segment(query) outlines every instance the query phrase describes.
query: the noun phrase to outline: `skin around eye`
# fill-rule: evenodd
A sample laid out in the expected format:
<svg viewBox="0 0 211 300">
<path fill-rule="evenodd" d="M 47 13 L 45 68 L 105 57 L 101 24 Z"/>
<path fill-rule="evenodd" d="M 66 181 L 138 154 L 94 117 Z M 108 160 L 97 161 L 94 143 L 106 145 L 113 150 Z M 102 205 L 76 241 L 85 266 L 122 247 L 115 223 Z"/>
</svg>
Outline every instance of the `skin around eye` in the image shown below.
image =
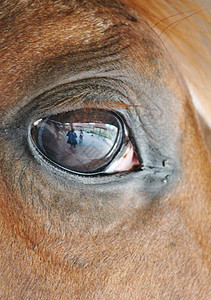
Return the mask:
<svg viewBox="0 0 211 300">
<path fill-rule="evenodd" d="M 123 121 L 116 113 L 108 111 L 89 109 L 81 109 L 59 114 L 38 120 L 34 122 L 31 128 L 31 138 L 36 149 L 49 161 L 64 169 L 74 173 L 88 175 L 103 173 L 110 174 L 132 170 L 134 167 L 141 166 L 132 143 L 128 139 L 127 131 Z"/>
</svg>

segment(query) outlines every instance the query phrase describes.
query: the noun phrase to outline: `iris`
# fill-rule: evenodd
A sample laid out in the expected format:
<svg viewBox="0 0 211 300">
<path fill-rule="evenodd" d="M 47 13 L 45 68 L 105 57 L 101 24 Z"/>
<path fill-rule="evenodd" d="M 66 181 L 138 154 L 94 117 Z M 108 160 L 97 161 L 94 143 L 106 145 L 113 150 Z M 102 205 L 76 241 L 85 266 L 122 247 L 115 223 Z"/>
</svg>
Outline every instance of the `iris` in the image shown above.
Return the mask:
<svg viewBox="0 0 211 300">
<path fill-rule="evenodd" d="M 111 174 L 136 169 L 141 166 L 134 147 L 129 139 L 127 127 L 121 117 L 113 111 L 92 109 L 79 109 L 36 120 L 31 127 L 31 137 L 36 150 L 49 161 L 58 167 L 62 168 L 70 172 L 78 174 L 86 175 Z"/>
</svg>

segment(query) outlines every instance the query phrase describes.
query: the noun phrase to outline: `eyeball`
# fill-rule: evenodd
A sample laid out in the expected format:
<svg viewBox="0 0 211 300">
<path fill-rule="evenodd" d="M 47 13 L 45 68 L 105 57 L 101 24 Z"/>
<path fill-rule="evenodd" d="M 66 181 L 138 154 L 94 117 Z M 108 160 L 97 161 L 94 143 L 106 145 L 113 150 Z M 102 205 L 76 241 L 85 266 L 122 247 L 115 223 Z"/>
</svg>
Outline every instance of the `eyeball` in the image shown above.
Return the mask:
<svg viewBox="0 0 211 300">
<path fill-rule="evenodd" d="M 128 133 L 125 125 L 121 117 L 112 111 L 92 109 L 78 109 L 37 120 L 32 124 L 30 132 L 32 142 L 37 151 L 50 162 L 58 167 L 70 172 L 83 175 L 89 175 L 110 174 L 132 170 L 134 168 L 140 168 L 141 165 L 133 146 L 128 137 Z"/>
</svg>

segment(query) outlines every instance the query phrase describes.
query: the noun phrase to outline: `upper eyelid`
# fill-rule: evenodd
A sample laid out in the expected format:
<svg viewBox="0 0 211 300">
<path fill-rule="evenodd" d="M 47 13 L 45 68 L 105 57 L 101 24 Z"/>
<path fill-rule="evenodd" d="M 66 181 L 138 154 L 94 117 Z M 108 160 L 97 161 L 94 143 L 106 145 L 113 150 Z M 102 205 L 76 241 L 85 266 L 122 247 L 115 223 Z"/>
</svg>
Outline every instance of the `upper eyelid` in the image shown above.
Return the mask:
<svg viewBox="0 0 211 300">
<path fill-rule="evenodd" d="M 73 109 L 86 108 L 95 108 L 116 110 L 123 109 L 127 109 L 131 107 L 136 107 L 140 105 L 130 104 L 128 98 L 119 91 L 115 90 L 111 98 L 111 90 L 109 89 L 107 90 L 108 96 L 105 96 L 106 92 L 102 97 L 100 95 L 98 100 L 94 98 L 92 92 L 88 86 L 84 87 L 81 83 L 78 85 L 67 84 L 65 85 L 59 86 L 49 91 L 44 93 L 32 100 L 22 108 L 19 112 L 20 119 L 22 119 L 23 115 L 27 116 L 31 119 L 35 121 L 37 118 L 59 113 L 68 111 Z M 34 115 L 36 111 L 36 117 Z"/>
<path fill-rule="evenodd" d="M 92 77 L 93 71 L 88 71 L 86 72 L 82 71 L 75 76 L 69 75 L 65 80 L 57 79 L 56 83 L 48 84 L 49 87 L 42 87 L 41 91 L 37 90 L 37 86 L 35 90 L 31 90 L 29 95 L 25 90 L 23 99 L 18 99 L 18 104 L 11 109 L 10 105 L 4 112 L 2 119 L 5 124 L 10 124 L 14 118 L 18 115 L 22 115 L 22 111 L 28 112 L 26 111 L 32 106 L 36 109 L 42 108 L 47 114 L 51 114 L 51 108 L 54 104 L 55 109 L 57 103 L 59 104 L 60 99 L 62 105 L 62 97 L 64 100 L 65 92 L 73 90 L 77 87 L 81 86 L 81 91 L 86 84 L 91 84 L 91 81 L 96 80 L 101 81 L 99 85 L 103 86 L 102 81 L 103 80 L 111 83 L 112 82 L 118 81 L 117 86 L 125 85 L 121 83 L 122 74 L 120 77 L 118 72 L 106 71 L 106 73 L 99 71 L 95 72 L 96 76 Z M 122 102 L 124 105 L 129 104 L 127 100 L 128 98 L 124 92 L 124 88 L 118 91 L 118 92 L 123 100 Z M 71 100 L 73 106 L 76 108 L 77 103 L 73 103 L 71 94 L 69 99 L 66 98 L 68 104 Z M 49 104 L 51 105 L 47 105 L 48 100 L 48 96 L 52 97 L 51 98 Z M 90 102 L 91 106 L 95 109 L 95 103 Z M 114 106 L 116 107 L 119 106 L 119 101 L 117 101 Z M 53 98 L 56 94 L 56 98 L 53 104 L 53 102 Z M 112 91 L 112 86 L 110 86 L 110 90 Z M 78 108 L 82 106 L 79 105 Z"/>
</svg>

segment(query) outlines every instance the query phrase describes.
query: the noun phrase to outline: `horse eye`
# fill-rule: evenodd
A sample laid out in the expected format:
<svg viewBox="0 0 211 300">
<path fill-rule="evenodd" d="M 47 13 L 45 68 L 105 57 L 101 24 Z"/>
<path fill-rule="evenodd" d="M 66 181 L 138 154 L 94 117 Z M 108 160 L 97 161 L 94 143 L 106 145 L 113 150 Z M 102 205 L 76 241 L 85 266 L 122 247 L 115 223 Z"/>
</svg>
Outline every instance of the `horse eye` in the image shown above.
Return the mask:
<svg viewBox="0 0 211 300">
<path fill-rule="evenodd" d="M 141 165 L 133 146 L 129 139 L 126 127 L 120 116 L 113 112 L 104 110 L 88 109 L 80 109 L 52 116 L 35 121 L 31 128 L 31 139 L 37 151 L 45 158 L 56 166 L 73 173 L 85 175 L 110 174 L 140 168 Z"/>
</svg>

